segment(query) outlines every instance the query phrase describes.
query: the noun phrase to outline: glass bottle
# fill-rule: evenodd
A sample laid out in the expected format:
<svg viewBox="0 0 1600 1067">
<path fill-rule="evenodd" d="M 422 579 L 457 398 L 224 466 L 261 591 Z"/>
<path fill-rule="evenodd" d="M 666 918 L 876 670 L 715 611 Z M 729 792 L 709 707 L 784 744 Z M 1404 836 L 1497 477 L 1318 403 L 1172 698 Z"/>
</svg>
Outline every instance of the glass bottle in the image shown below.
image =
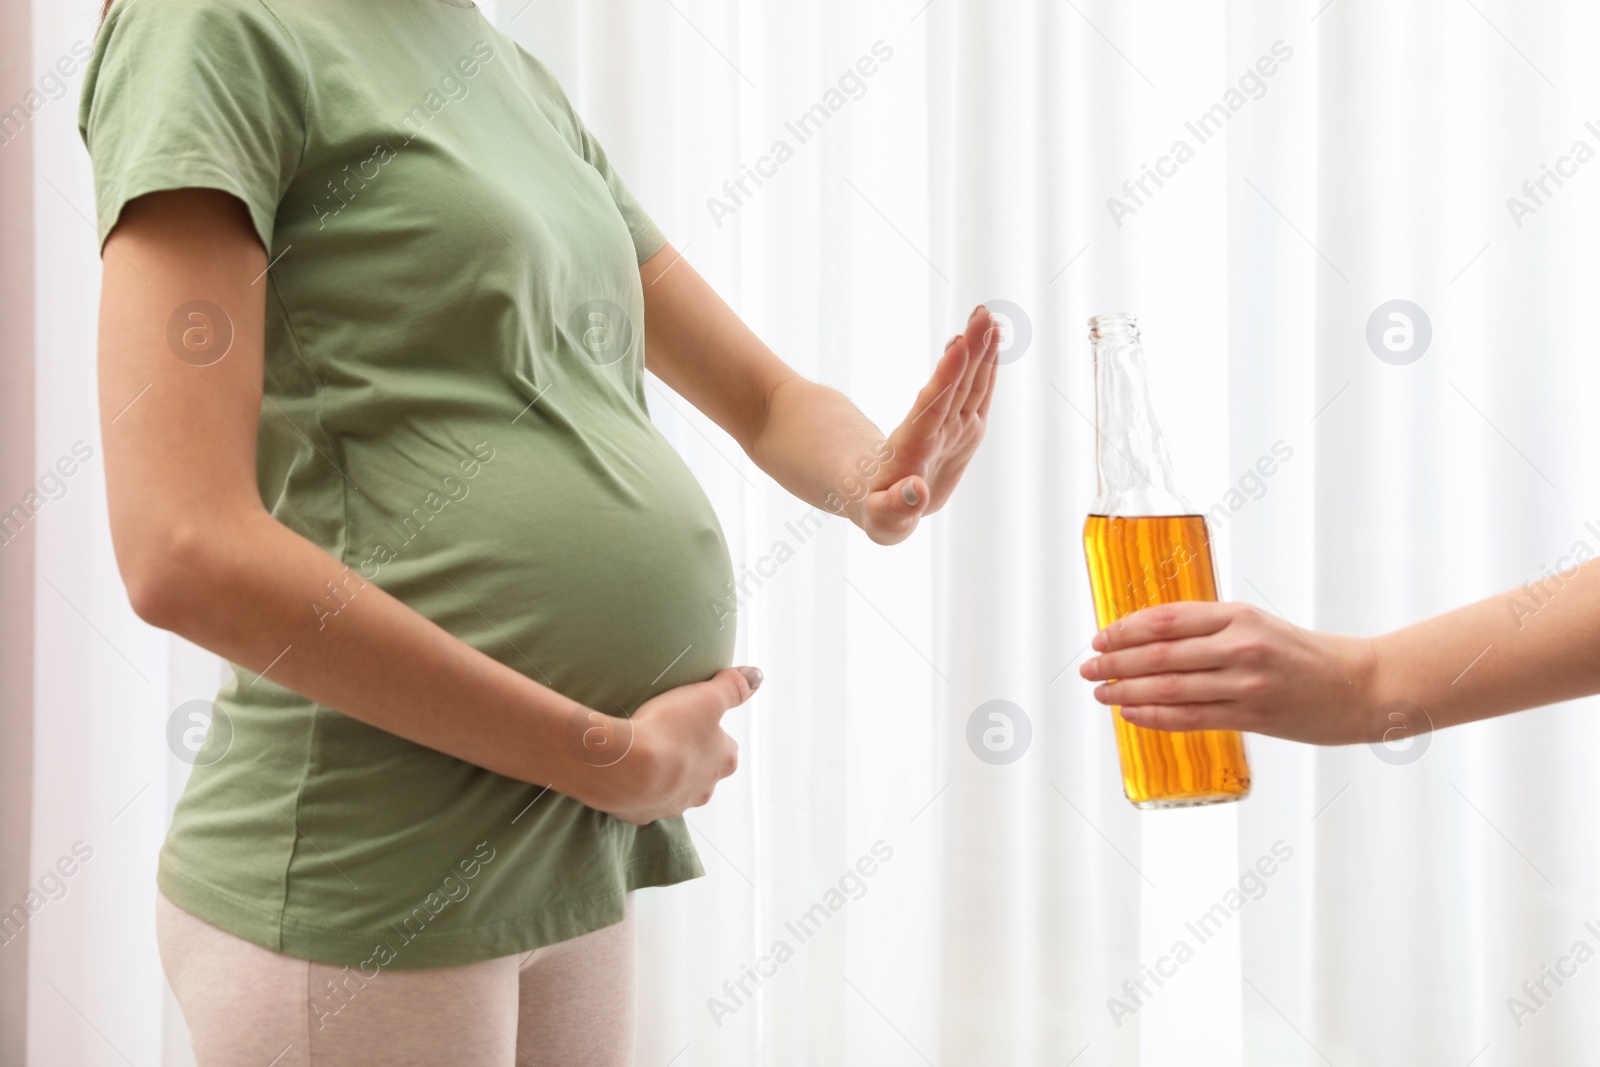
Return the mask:
<svg viewBox="0 0 1600 1067">
<path fill-rule="evenodd" d="M 1101 314 L 1089 320 L 1095 367 L 1098 493 L 1084 527 L 1084 543 L 1098 625 L 1102 628 L 1124 616 L 1153 605 L 1182 600 L 1217 600 L 1217 584 L 1207 521 L 1175 488 L 1167 442 L 1155 414 L 1136 320 L 1131 314 Z M 1147 809 L 1180 807 L 1239 800 L 1249 794 L 1250 773 L 1243 735 L 1236 731 L 1165 732 L 1132 725 L 1112 708 L 1125 794 L 1136 807 Z"/>
</svg>

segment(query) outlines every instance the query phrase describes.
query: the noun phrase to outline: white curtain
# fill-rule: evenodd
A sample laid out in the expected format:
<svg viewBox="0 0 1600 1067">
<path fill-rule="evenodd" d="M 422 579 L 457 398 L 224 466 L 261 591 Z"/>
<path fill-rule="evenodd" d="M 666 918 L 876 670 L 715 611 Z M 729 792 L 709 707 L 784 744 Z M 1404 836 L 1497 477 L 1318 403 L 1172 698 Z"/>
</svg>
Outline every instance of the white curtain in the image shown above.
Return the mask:
<svg viewBox="0 0 1600 1067">
<path fill-rule="evenodd" d="M 1296 1 L 916 0 L 759 4 L 738 0 L 497 0 L 484 13 L 550 63 L 632 187 L 676 244 L 775 349 L 804 373 L 842 388 L 884 427 L 901 419 L 939 348 L 978 301 L 1008 302 L 1032 339 L 1004 370 L 987 443 L 950 506 L 905 545 L 885 550 L 784 495 L 686 403 L 652 382 L 652 409 L 718 505 L 740 576 L 740 655 L 770 679 L 750 708 L 731 716 L 744 767 L 692 821 L 709 877 L 641 896 L 640 1065 L 765 1065 L 1504 1065 L 1596 1062 L 1600 963 L 1553 982 L 1544 971 L 1597 937 L 1591 700 L 1443 733 L 1398 754 L 1252 740 L 1255 794 L 1241 806 L 1140 815 L 1121 796 L 1109 721 L 1075 673 L 1093 629 L 1079 534 L 1094 486 L 1088 315 L 1138 312 L 1182 483 L 1201 507 L 1217 502 L 1226 592 L 1315 627 L 1370 634 L 1537 577 L 1580 541 L 1600 549 L 1593 325 L 1600 99 L 1590 55 L 1600 15 L 1577 0 Z M 93 854 L 28 925 L 28 1064 L 186 1064 L 184 1028 L 160 977 L 151 924 L 155 854 L 185 772 L 164 741 L 172 709 L 215 691 L 216 660 L 135 620 L 110 557 L 95 411 L 91 180 L 70 94 L 33 112 L 34 352 L 36 471 L 85 441 L 95 454 L 35 518 L 33 788 L 30 865 L 4 883 L 24 891 L 81 841 Z M 4 88 L 9 102 L 93 31 L 92 13 L 33 0 L 33 69 Z M 1019 758 L 981 761 L 966 738 L 975 711 L 1007 700 Z M 1369 319 L 1396 299 L 1413 303 L 1409 351 L 1369 345 Z M 1190 925 L 1221 902 L 1229 916 L 1200 939 Z"/>
</svg>

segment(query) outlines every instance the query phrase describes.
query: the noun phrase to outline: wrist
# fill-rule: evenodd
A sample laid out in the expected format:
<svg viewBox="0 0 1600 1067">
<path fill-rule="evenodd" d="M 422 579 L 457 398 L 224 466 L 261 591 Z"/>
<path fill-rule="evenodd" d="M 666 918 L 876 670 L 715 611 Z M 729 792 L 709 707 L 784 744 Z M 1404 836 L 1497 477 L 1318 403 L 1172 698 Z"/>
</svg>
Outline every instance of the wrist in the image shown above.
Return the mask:
<svg viewBox="0 0 1600 1067">
<path fill-rule="evenodd" d="M 1387 701 L 1382 652 L 1379 639 L 1348 637 L 1343 639 L 1346 646 L 1343 669 L 1350 684 L 1343 718 L 1346 743 L 1365 743 L 1373 741 L 1374 723 L 1379 716 L 1378 709 Z M 1376 728 L 1381 737 L 1384 727 L 1380 725 Z"/>
<path fill-rule="evenodd" d="M 864 504 L 865 496 L 864 494 L 857 499 L 843 498 L 835 512 L 863 531 L 867 529 L 867 519 Z"/>
<path fill-rule="evenodd" d="M 578 704 L 570 713 L 562 748 L 562 783 L 552 782 L 552 787 L 597 810 L 608 811 L 636 796 L 648 772 L 649 748 L 631 718 L 611 715 Z"/>
<path fill-rule="evenodd" d="M 836 471 L 824 500 L 829 510 L 846 518 L 861 529 L 866 530 L 868 521 L 866 503 L 868 496 L 877 488 L 881 488 L 886 478 L 885 467 L 895 456 L 895 451 L 888 439 L 876 434 L 874 426 L 875 442 L 864 448 L 851 460 L 845 463 Z"/>
</svg>

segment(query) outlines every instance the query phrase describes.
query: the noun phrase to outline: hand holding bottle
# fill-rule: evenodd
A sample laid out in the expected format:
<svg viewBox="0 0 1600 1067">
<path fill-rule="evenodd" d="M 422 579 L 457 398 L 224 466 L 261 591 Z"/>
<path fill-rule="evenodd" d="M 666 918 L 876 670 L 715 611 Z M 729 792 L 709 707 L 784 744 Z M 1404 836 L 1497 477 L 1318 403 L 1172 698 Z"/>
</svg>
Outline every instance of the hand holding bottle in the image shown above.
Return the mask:
<svg viewBox="0 0 1600 1067">
<path fill-rule="evenodd" d="M 1238 730 L 1321 744 L 1344 744 L 1368 741 L 1369 720 L 1379 703 L 1372 689 L 1376 654 L 1371 640 L 1301 630 L 1273 615 L 1243 603 L 1181 602 L 1146 608 L 1114 622 L 1095 636 L 1091 646 L 1100 654 L 1079 668 L 1083 678 L 1100 682 L 1093 693 L 1100 703 L 1121 706 L 1121 716 L 1134 725 L 1167 731 Z"/>
<path fill-rule="evenodd" d="M 1245 604 L 1176 603 L 1135 612 L 1102 631 L 1092 642 L 1099 655 L 1082 666 L 1082 677 L 1101 682 L 1095 697 L 1107 704 L 1124 704 L 1122 714 L 1128 721 L 1175 732 L 1226 727 L 1319 744 L 1375 743 L 1387 739 L 1396 708 L 1401 708 L 1408 732 L 1436 729 L 1600 692 L 1600 660 L 1593 651 L 1600 643 L 1600 560 L 1592 560 L 1537 584 L 1531 583 L 1371 639 L 1308 631 Z"/>
</svg>

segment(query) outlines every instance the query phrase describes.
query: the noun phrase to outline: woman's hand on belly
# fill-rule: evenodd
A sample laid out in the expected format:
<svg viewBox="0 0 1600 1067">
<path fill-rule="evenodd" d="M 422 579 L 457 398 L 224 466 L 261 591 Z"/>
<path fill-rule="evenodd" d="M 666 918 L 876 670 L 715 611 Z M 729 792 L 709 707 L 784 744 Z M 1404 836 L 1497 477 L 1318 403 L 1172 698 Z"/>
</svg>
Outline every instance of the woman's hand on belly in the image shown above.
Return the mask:
<svg viewBox="0 0 1600 1067">
<path fill-rule="evenodd" d="M 737 770 L 737 743 L 720 726 L 726 712 L 746 702 L 761 683 L 761 671 L 751 667 L 723 669 L 707 681 L 676 687 L 642 704 L 629 719 L 609 719 L 593 712 L 580 721 L 575 738 L 583 759 L 594 769 L 579 800 L 626 822 L 640 825 L 675 816 L 709 801 L 717 783 Z"/>
</svg>

